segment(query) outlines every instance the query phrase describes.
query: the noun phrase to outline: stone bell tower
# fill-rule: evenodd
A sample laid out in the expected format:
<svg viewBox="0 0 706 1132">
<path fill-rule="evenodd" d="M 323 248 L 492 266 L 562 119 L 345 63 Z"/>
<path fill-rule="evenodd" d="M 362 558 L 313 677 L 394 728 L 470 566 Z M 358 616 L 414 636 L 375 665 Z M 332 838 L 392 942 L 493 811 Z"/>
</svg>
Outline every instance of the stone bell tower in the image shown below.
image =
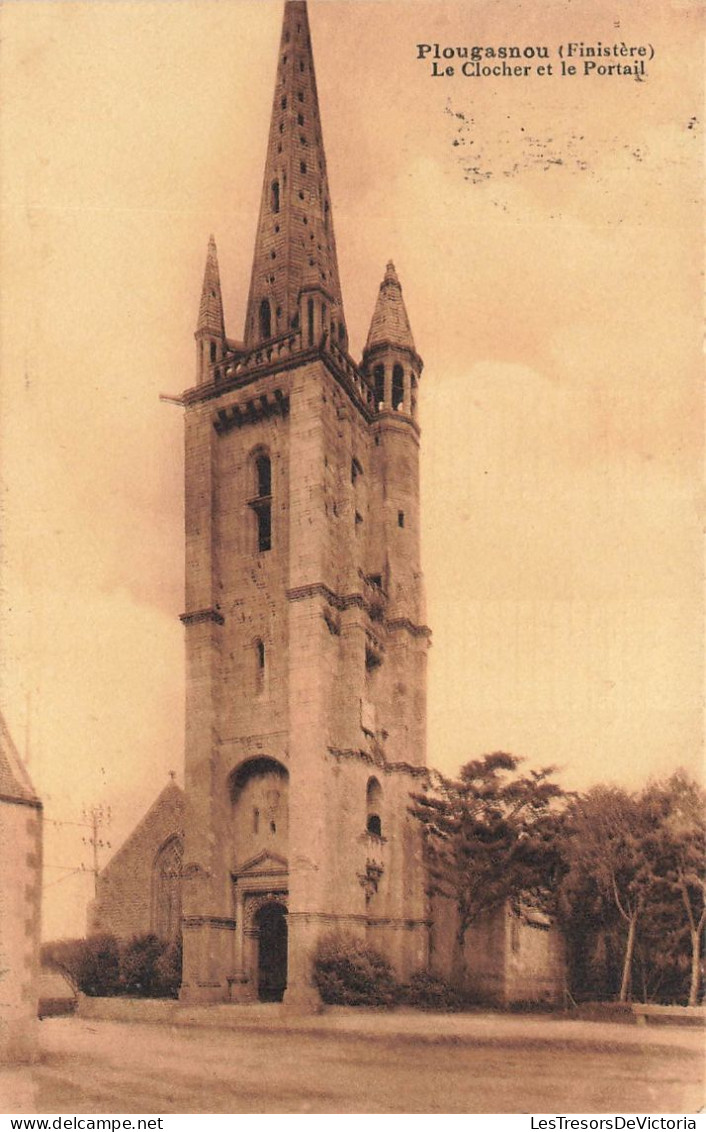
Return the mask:
<svg viewBox="0 0 706 1132">
<path fill-rule="evenodd" d="M 182 998 L 187 1001 L 280 999 L 307 1007 L 318 1001 L 311 977 L 316 941 L 333 930 L 353 932 L 385 953 L 402 977 L 426 965 L 428 929 L 420 839 L 408 811 L 409 792 L 417 788 L 425 766 L 427 630 L 420 561 L 418 394 L 421 372 L 395 267 L 388 263 L 360 365 L 349 355 L 306 2 L 286 2 L 243 341 L 226 338 L 215 242 L 209 243 L 197 329 L 196 384 L 184 394 L 186 483 L 186 813 L 183 889 L 184 968 Z"/>
</svg>

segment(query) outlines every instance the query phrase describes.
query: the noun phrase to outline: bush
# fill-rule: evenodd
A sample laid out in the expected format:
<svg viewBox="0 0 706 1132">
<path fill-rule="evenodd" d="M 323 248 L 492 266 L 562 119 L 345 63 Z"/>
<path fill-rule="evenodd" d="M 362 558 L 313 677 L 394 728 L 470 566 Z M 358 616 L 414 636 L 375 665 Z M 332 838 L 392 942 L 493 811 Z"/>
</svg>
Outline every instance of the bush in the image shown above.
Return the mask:
<svg viewBox="0 0 706 1132">
<path fill-rule="evenodd" d="M 79 991 L 91 996 L 113 995 L 120 992 L 119 947 L 117 940 L 112 935 L 98 935 L 83 939 L 58 940 L 42 945 L 41 962 L 49 968 L 59 971 L 70 983 L 74 992 Z"/>
<path fill-rule="evenodd" d="M 159 980 L 156 968 L 158 961 L 165 951 L 165 944 L 154 934 L 150 933 L 134 937 L 124 945 L 120 958 L 120 971 L 123 994 L 140 997 L 158 997 Z"/>
<path fill-rule="evenodd" d="M 111 996 L 119 994 L 121 989 L 120 950 L 118 942 L 114 936 L 105 934 L 88 937 L 84 942 L 84 954 L 80 972 L 79 989 L 88 996 Z"/>
<path fill-rule="evenodd" d="M 182 974 L 182 948 L 181 939 L 167 945 L 155 963 L 155 977 L 154 981 L 155 993 L 158 997 L 178 998 Z"/>
<path fill-rule="evenodd" d="M 443 1011 L 460 1011 L 466 1003 L 462 992 L 444 979 L 429 972 L 421 970 L 412 975 L 409 982 L 403 989 L 403 999 L 406 1004 L 423 1009 Z"/>
<path fill-rule="evenodd" d="M 42 944 L 40 956 L 42 965 L 63 975 L 69 983 L 74 993 L 80 990 L 82 966 L 84 961 L 86 940 L 62 939 Z"/>
<path fill-rule="evenodd" d="M 144 997 L 177 997 L 181 980 L 182 958 L 181 939 L 167 943 L 152 934 L 139 935 L 127 941 L 118 941 L 114 936 L 103 934 L 82 939 L 54 941 L 43 945 L 41 953 L 42 964 L 63 974 L 71 984 L 72 989 L 93 997 L 111 997 L 123 994 Z"/>
<path fill-rule="evenodd" d="M 325 1003 L 340 1005 L 391 1006 L 397 1001 L 399 990 L 389 963 L 376 951 L 351 935 L 341 933 L 328 935 L 320 941 L 315 955 L 314 968 L 314 981 Z"/>
</svg>

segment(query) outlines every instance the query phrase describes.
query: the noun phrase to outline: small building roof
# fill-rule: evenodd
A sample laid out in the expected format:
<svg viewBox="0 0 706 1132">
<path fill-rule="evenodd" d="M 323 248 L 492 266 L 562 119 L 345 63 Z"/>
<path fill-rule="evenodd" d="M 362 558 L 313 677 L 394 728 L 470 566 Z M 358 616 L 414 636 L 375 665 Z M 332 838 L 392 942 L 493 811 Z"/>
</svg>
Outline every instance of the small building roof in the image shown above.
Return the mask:
<svg viewBox="0 0 706 1132">
<path fill-rule="evenodd" d="M 27 771 L 13 742 L 2 714 L 0 714 L 0 800 L 28 804 L 39 807 L 41 803 L 32 784 Z"/>
</svg>

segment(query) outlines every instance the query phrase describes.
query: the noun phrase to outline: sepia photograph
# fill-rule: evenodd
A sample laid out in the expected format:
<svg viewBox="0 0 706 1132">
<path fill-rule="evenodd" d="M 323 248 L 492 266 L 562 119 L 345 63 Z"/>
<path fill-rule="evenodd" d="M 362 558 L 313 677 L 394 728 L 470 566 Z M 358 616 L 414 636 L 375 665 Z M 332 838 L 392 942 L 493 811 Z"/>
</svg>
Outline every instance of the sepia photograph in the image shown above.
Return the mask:
<svg viewBox="0 0 706 1132">
<path fill-rule="evenodd" d="M 170 1119 L 225 1114 L 510 1114 L 535 1129 L 537 1114 L 605 1114 L 611 1129 L 621 1114 L 658 1114 L 644 1127 L 692 1129 L 704 1104 L 706 833 L 703 734 L 703 6 L 696 0 L 92 0 L 3 0 L 0 12 L 0 1102 L 4 1115 L 117 1116 L 117 1127 L 170 1128 Z"/>
</svg>

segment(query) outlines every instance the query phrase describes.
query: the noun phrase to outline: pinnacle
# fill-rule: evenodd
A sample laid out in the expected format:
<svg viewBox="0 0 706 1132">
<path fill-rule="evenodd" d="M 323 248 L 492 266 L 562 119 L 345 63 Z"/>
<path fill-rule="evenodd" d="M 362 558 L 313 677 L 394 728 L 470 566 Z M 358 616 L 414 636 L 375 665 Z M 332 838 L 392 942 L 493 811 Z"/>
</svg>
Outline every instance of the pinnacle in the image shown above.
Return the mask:
<svg viewBox="0 0 706 1132">
<path fill-rule="evenodd" d="M 216 244 L 212 233 L 208 245 L 197 327 L 197 332 L 204 331 L 225 339 L 225 331 L 219 271 Z"/>
<path fill-rule="evenodd" d="M 400 347 L 414 351 L 415 347 L 413 338 L 399 280 L 393 262 L 389 261 L 386 266 L 385 274 L 381 284 L 365 348 L 366 353 L 378 346 L 385 345 Z"/>
<path fill-rule="evenodd" d="M 400 287 L 399 281 L 395 269 L 394 263 L 390 260 L 387 264 L 383 283 L 392 283 Z"/>
</svg>

